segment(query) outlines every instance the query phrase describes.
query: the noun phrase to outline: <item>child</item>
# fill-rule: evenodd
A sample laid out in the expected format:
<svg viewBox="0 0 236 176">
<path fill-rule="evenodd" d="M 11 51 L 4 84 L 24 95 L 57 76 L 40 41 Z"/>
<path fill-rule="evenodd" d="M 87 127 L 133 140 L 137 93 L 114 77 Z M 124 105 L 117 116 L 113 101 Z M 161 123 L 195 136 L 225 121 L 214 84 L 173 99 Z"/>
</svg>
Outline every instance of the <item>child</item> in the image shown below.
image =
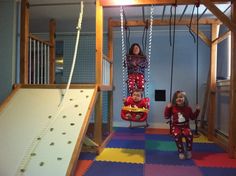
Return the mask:
<svg viewBox="0 0 236 176">
<path fill-rule="evenodd" d="M 142 90 L 138 89 L 135 89 L 132 94 L 133 95 L 123 99 L 123 101 L 125 106 L 129 106 L 135 108 L 143 108 L 148 109 L 149 107 L 149 99 L 147 98 L 141 98 L 143 97 L 143 93 Z M 131 112 L 126 110 L 122 110 L 121 112 L 121 116 L 126 120 L 138 121 L 144 116 L 148 114 L 145 112 Z"/>
<path fill-rule="evenodd" d="M 128 79 L 128 83 L 129 95 L 132 95 L 134 89 L 142 89 L 140 90 L 144 91 L 144 82 L 145 82 L 144 78 L 145 68 L 147 68 L 148 64 L 147 58 L 144 55 L 139 44 L 137 43 L 133 43 L 131 46 L 130 50 L 129 48 L 129 53 L 126 58 L 126 62 L 125 67 L 127 64 Z"/>
<path fill-rule="evenodd" d="M 177 148 L 178 148 L 179 156 L 180 159 L 186 159 L 184 158 L 190 159 L 192 156 L 191 150 L 192 151 L 193 136 L 190 129 L 189 122 L 190 120 L 194 120 L 197 119 L 200 109 L 198 105 L 197 104 L 196 110 L 193 114 L 191 107 L 188 105 L 188 101 L 185 92 L 181 91 L 176 91 L 173 96 L 172 101 L 172 103 L 169 103 L 166 107 L 164 113 L 165 118 L 168 119 L 172 117 L 173 117 L 172 121 L 171 132 L 175 140 Z M 186 155 L 185 157 L 185 152 L 182 140 L 182 137 L 184 137 L 186 141 Z"/>
</svg>

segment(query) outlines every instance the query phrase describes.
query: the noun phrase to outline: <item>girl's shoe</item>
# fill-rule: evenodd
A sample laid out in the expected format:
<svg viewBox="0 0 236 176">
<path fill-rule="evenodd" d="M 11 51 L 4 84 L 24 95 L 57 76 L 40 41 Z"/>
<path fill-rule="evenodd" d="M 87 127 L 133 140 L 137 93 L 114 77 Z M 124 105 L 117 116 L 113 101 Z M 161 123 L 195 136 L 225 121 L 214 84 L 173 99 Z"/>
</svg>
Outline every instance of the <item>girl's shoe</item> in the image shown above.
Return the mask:
<svg viewBox="0 0 236 176">
<path fill-rule="evenodd" d="M 179 153 L 179 159 L 184 160 L 185 158 L 185 157 L 184 153 Z"/>
<path fill-rule="evenodd" d="M 191 159 L 192 158 L 192 154 L 191 151 L 187 151 L 186 153 L 186 157 L 187 159 Z"/>
<path fill-rule="evenodd" d="M 129 113 L 128 113 L 125 115 L 127 119 L 131 119 L 132 117 L 133 116 Z"/>
<path fill-rule="evenodd" d="M 138 120 L 141 118 L 141 114 L 140 116 L 139 114 L 134 117 Z"/>
</svg>

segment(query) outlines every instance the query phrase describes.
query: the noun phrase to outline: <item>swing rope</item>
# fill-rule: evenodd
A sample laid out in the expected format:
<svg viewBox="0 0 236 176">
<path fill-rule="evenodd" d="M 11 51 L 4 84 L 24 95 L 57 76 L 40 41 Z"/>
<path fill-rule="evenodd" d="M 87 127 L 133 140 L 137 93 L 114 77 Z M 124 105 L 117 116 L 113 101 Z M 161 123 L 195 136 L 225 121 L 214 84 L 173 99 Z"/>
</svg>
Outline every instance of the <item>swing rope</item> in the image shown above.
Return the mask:
<svg viewBox="0 0 236 176">
<path fill-rule="evenodd" d="M 197 11 L 197 42 L 196 46 L 197 44 L 196 49 L 196 104 L 198 104 L 198 70 L 199 54 L 199 18 L 198 20 L 199 16 L 199 8 L 200 4 L 198 0 L 196 3 Z"/>
<path fill-rule="evenodd" d="M 144 53 L 146 53 L 146 48 L 147 42 L 146 38 L 147 40 L 148 26 L 148 20 L 146 20 L 145 22 L 144 20 L 145 26 L 143 30 L 142 41 L 143 54 Z"/>
<path fill-rule="evenodd" d="M 196 40 L 194 34 L 193 34 L 191 29 L 193 16 L 196 4 L 194 4 L 192 11 L 191 18 L 190 19 L 189 32 L 193 38 L 194 42 L 195 44 L 196 42 Z"/>
<path fill-rule="evenodd" d="M 171 66 L 171 78 L 170 93 L 170 103 L 171 101 L 172 95 L 173 79 L 173 66 L 174 60 L 175 44 L 175 35 L 176 19 L 176 12 L 177 0 L 176 0 L 174 6 L 174 17 L 173 32 L 173 38 L 172 51 Z M 172 13 L 172 5 L 171 7 L 171 15 Z M 170 38 L 170 45 L 171 43 L 171 37 Z M 173 19 L 170 19 L 170 23 L 171 21 Z M 170 35 L 171 35 L 171 31 L 170 31 Z M 171 26 L 170 29 L 171 30 Z"/>
<path fill-rule="evenodd" d="M 196 1 L 197 13 L 197 37 L 196 52 L 196 106 L 198 103 L 198 69 L 199 53 L 199 8 L 200 4 L 199 0 Z M 196 118 L 195 123 L 195 133 L 198 137 L 199 134 L 198 133 L 198 121 Z"/>
<path fill-rule="evenodd" d="M 127 93 L 125 83 L 127 79 L 127 70 L 126 55 L 126 49 L 125 45 L 124 32 L 124 11 L 122 6 L 120 7 L 120 11 L 121 27 L 121 34 L 122 50 L 122 83 L 123 81 L 122 90 L 122 95 L 124 99 L 126 96 L 126 91 Z"/>
<path fill-rule="evenodd" d="M 152 29 L 153 23 L 153 19 L 154 7 L 152 4 L 150 14 L 150 27 L 149 36 L 148 51 L 147 59 L 148 61 L 147 76 L 146 90 L 146 97 L 148 97 L 149 84 L 150 76 L 150 69 L 151 55 L 152 39 L 152 35 L 153 27 Z"/>
<path fill-rule="evenodd" d="M 120 10 L 121 28 L 121 34 L 122 52 L 122 83 L 123 81 L 122 90 L 122 94 L 123 98 L 125 98 L 127 94 L 125 83 L 127 79 L 127 69 L 126 54 L 128 50 L 127 46 L 127 42 L 129 45 L 129 36 L 127 36 L 127 31 L 126 34 L 126 44 L 125 46 L 124 29 L 124 20 L 126 25 L 125 27 L 126 31 L 128 29 L 127 25 L 127 21 L 125 15 L 123 7 L 121 5 Z M 149 83 L 150 75 L 150 65 L 151 51 L 152 35 L 153 17 L 154 10 L 154 6 L 152 4 L 150 12 L 150 25 L 148 45 L 148 52 L 147 57 L 148 63 L 147 74 L 147 78 L 146 91 L 145 95 L 148 96 Z M 128 81 L 127 84 L 129 84 Z M 146 46 L 145 49 L 146 51 Z M 129 32 L 130 34 L 130 31 Z"/>
</svg>

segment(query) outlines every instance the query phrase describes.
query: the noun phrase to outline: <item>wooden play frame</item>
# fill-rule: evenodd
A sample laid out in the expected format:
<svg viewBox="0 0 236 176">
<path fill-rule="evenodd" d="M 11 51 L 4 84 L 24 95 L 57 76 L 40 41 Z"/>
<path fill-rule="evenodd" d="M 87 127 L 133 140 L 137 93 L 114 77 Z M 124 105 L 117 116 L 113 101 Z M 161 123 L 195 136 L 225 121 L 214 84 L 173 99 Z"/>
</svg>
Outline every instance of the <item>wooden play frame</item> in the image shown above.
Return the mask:
<svg viewBox="0 0 236 176">
<path fill-rule="evenodd" d="M 55 43 L 56 21 L 53 19 L 51 19 L 49 25 L 50 30 L 49 35 L 49 41 L 45 41 L 29 33 L 29 10 L 30 6 L 28 0 L 21 0 L 21 41 L 20 45 L 21 49 L 20 62 L 20 87 L 37 88 L 55 88 L 64 87 L 67 85 L 55 85 Z M 111 138 L 113 134 L 112 128 L 113 104 L 113 67 L 113 63 L 109 58 L 102 56 L 101 60 L 97 60 L 96 65 L 96 83 L 88 85 L 89 84 L 71 84 L 69 88 L 88 87 L 96 87 L 96 94 L 94 108 L 91 108 L 90 111 L 94 110 L 95 117 L 93 125 L 91 123 L 93 134 L 93 141 L 98 145 L 92 146 L 86 147 L 86 146 L 82 148 L 82 143 L 78 144 L 76 152 L 73 154 L 71 162 L 66 172 L 66 175 L 73 175 L 75 171 L 75 167 L 78 159 L 79 154 L 81 150 L 99 153 L 103 150 L 105 146 Z M 42 84 L 34 85 L 28 84 L 29 80 L 28 70 L 29 58 L 29 37 L 33 37 L 35 39 L 39 41 L 48 43 L 50 47 L 50 65 L 49 84 L 43 85 Z M 108 117 L 106 125 L 107 134 L 105 137 L 103 134 L 103 130 L 104 126 L 103 121 L 103 93 L 108 93 Z M 109 77 L 110 79 L 109 84 L 104 85 L 102 81 L 102 64 L 103 58 L 110 63 L 110 73 Z M 6 100 L 3 104 L 0 109 L 3 109 L 6 103 L 12 98 L 9 98 L 15 94 L 13 93 Z M 85 131 L 89 130 L 90 124 L 85 126 L 83 130 Z M 85 136 L 85 132 L 80 138 L 82 140 Z M 14 89 L 18 89 L 19 85 L 16 85 Z"/>
<path fill-rule="evenodd" d="M 204 132 L 208 137 L 208 139 L 213 141 L 225 148 L 228 153 L 230 158 L 236 158 L 236 108 L 234 107 L 236 103 L 236 34 L 236 3 L 234 0 L 231 5 L 232 13 L 232 19 L 230 19 L 216 7 L 215 3 L 224 3 L 231 2 L 228 0 L 200 0 L 201 4 L 205 5 L 218 19 L 200 19 L 198 23 L 202 25 L 206 24 L 211 25 L 212 28 L 211 33 L 212 37 L 210 40 L 203 32 L 199 31 L 199 36 L 211 49 L 211 53 L 209 75 L 206 92 L 204 104 L 204 108 L 208 106 L 208 109 L 203 109 L 203 117 L 207 111 L 207 120 L 208 126 L 201 126 L 200 130 Z M 230 32 L 232 37 L 231 44 L 231 64 L 230 95 L 230 105 L 229 110 L 230 114 L 229 129 L 229 137 L 226 141 L 226 144 L 222 139 L 215 131 L 216 101 L 216 71 L 217 45 L 222 41 L 227 38 Z M 96 0 L 96 74 L 97 72 L 96 81 L 99 85 L 101 82 L 102 65 L 101 64 L 103 52 L 103 8 L 105 8 L 124 5 L 121 1 L 101 0 Z M 176 0 L 135 0 L 124 2 L 128 6 L 153 5 L 170 5 L 175 4 Z M 114 20 L 110 18 L 108 24 L 108 56 L 112 63 L 113 53 L 113 42 L 112 44 L 113 37 L 112 33 L 113 31 L 113 27 L 120 27 L 120 21 Z M 143 26 L 146 24 L 141 20 L 128 20 L 127 23 L 128 26 Z M 219 25 L 223 24 L 229 28 L 229 31 L 218 38 Z M 196 0 L 178 0 L 176 4 L 187 5 L 196 4 Z M 163 20 L 154 19 L 153 25 L 169 25 L 169 21 Z M 190 19 L 183 19 L 179 22 L 176 22 L 176 25 L 189 25 Z M 193 27 L 192 29 L 196 34 L 196 28 Z M 192 24 L 197 23 L 194 20 Z"/>
<path fill-rule="evenodd" d="M 209 97 L 204 101 L 205 105 L 204 107 L 208 107 L 208 110 L 203 110 L 204 114 L 207 112 L 208 127 L 202 125 L 201 130 L 207 134 L 209 140 L 211 140 L 223 146 L 228 152 L 230 158 L 236 158 L 236 108 L 233 107 L 236 103 L 236 52 L 236 1 L 232 2 L 232 19 L 230 19 L 219 10 L 215 5 L 215 3 L 222 3 L 231 2 L 228 0 L 201 0 L 201 3 L 205 5 L 218 19 L 201 19 L 198 23 L 202 25 L 207 24 L 212 26 L 212 38 L 210 39 L 199 30 L 199 36 L 211 49 L 209 80 L 207 85 L 207 89 L 205 97 Z M 120 6 L 119 1 L 103 0 L 96 0 L 96 82 L 94 85 L 98 87 L 95 108 L 94 140 L 99 146 L 90 150 L 101 152 L 106 144 L 112 136 L 113 96 L 113 31 L 113 27 L 120 27 L 120 21 L 109 19 L 108 24 L 108 53 L 106 59 L 110 64 L 110 80 L 109 85 L 104 85 L 102 79 L 103 71 L 102 62 L 104 58 L 103 49 L 103 8 L 115 6 Z M 217 45 L 226 38 L 231 31 L 232 40 L 231 44 L 232 50 L 231 57 L 232 61 L 231 66 L 230 93 L 230 105 L 229 110 L 230 114 L 229 131 L 229 137 L 226 142 L 222 142 L 222 138 L 215 133 L 216 99 L 216 72 L 215 74 L 216 67 Z M 29 4 L 27 0 L 21 0 L 21 60 L 20 83 L 26 87 L 28 82 L 28 49 L 29 27 Z M 54 84 L 55 80 L 54 70 L 55 64 L 55 38 L 56 24 L 54 20 L 51 20 L 50 25 L 50 85 L 33 85 L 37 87 L 52 86 L 59 86 Z M 102 130 L 102 125 L 103 92 L 108 92 L 108 130 L 110 134 L 106 139 L 103 139 Z M 175 0 L 134 0 L 133 3 L 125 4 L 130 6 L 151 5 L 170 5 L 175 3 Z M 218 36 L 218 30 L 220 24 L 223 24 L 229 28 L 228 32 L 219 37 Z M 145 24 L 140 20 L 128 21 L 127 25 L 132 26 L 144 26 Z M 169 21 L 155 19 L 152 25 L 169 25 Z M 177 0 L 178 4 L 186 5 L 195 3 L 195 0 Z M 176 23 L 178 25 L 189 25 L 190 19 L 182 19 L 181 21 Z M 73 175 L 75 162 L 67 169 L 67 175 Z M 79 151 L 72 157 L 74 157 L 73 161 L 76 162 L 76 158 Z M 192 30 L 196 32 L 196 28 L 193 25 Z M 197 22 L 194 20 L 193 24 Z"/>
</svg>

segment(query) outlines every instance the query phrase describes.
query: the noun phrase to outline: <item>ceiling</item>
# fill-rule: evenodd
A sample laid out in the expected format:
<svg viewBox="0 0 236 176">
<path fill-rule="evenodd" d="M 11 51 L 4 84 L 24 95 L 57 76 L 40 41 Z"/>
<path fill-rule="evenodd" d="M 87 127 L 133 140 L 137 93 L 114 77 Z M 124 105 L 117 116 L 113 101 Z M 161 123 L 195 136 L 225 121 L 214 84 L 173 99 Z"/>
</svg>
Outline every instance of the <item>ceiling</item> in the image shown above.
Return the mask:
<svg viewBox="0 0 236 176">
<path fill-rule="evenodd" d="M 37 26 L 39 24 L 40 26 L 48 23 L 49 19 L 53 18 L 57 21 L 58 27 L 57 25 L 57 30 L 62 31 L 68 31 L 70 27 L 69 23 L 73 23 L 76 22 L 79 16 L 80 8 L 80 0 L 77 1 L 73 0 L 29 0 L 30 6 L 30 19 L 31 27 L 34 31 L 35 29 L 40 30 L 41 28 Z M 132 18 L 139 19 L 148 18 L 150 11 L 150 6 L 133 6 L 131 7 L 124 7 L 124 11 L 127 19 Z M 92 20 L 94 23 L 95 17 L 95 0 L 84 0 L 84 12 L 83 16 L 85 20 Z M 171 6 L 154 6 L 154 18 L 164 18 L 169 19 L 170 15 Z M 104 18 L 106 19 L 109 17 L 120 19 L 120 7 L 110 7 L 108 8 L 104 8 Z M 206 18 L 204 17 L 212 18 L 216 17 L 203 5 L 200 5 L 199 10 L 199 16 L 204 12 L 201 18 Z M 224 13 L 229 16 L 231 10 L 229 2 L 228 4 L 217 4 L 216 6 Z M 176 15 L 181 16 L 186 6 L 184 5 L 178 5 L 176 9 Z M 184 14 L 184 17 L 188 16 L 190 17 L 192 13 L 193 9 L 193 5 L 188 5 Z M 196 7 L 193 14 L 196 15 L 197 13 Z"/>
</svg>

